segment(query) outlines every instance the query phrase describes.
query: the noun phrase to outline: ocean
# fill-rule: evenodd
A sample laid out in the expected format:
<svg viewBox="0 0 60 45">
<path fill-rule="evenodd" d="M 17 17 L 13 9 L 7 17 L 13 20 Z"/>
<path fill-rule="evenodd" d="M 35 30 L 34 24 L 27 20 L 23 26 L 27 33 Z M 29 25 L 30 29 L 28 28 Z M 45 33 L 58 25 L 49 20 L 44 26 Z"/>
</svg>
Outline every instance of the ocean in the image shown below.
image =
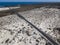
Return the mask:
<svg viewBox="0 0 60 45">
<path fill-rule="evenodd" d="M 31 4 L 29 5 L 34 4 L 44 4 L 44 2 L 0 2 L 0 7 L 5 6 L 10 6 L 21 5 L 28 5 Z M 45 3 L 46 3 L 46 2 L 45 1 Z"/>
<path fill-rule="evenodd" d="M 55 2 L 0 2 L 0 7 L 12 6 L 21 5 L 28 5 L 39 4 L 44 4 L 53 3 L 57 3 Z M 60 3 L 60 2 L 58 3 L 59 5 Z"/>
</svg>

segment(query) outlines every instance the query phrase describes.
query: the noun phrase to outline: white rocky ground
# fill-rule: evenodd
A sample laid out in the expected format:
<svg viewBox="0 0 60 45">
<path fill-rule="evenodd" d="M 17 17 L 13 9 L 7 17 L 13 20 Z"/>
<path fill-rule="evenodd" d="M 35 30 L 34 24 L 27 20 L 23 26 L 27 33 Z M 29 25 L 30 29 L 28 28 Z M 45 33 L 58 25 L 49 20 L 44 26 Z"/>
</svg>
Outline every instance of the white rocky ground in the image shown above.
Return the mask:
<svg viewBox="0 0 60 45">
<path fill-rule="evenodd" d="M 35 30 L 37 29 L 35 29 L 30 25 L 22 19 L 21 19 L 17 16 L 15 14 L 13 15 L 2 17 L 0 19 L 0 45 L 46 45 L 46 40 L 42 37 L 41 36 L 39 32 L 37 31 Z M 22 16 L 23 16 L 29 21 L 39 28 L 43 29 L 41 30 L 47 33 L 49 35 L 55 40 L 57 41 L 57 38 L 59 43 L 60 36 L 59 31 L 55 29 L 54 31 L 54 28 L 60 28 L 60 9 L 52 8 L 46 8 L 42 7 L 40 8 L 34 9 L 29 11 L 19 12 Z"/>
<path fill-rule="evenodd" d="M 39 28 L 43 29 L 41 30 L 47 33 L 49 35 L 54 39 L 56 40 L 57 38 L 58 42 L 60 43 L 60 40 L 59 41 L 58 39 L 60 39 L 60 32 L 59 33 L 60 29 L 60 9 L 54 8 L 49 8 L 41 7 L 40 9 L 38 8 L 33 10 L 22 12 L 21 13 L 19 12 L 21 15 L 22 15 L 28 20 L 32 23 Z M 59 30 L 58 30 L 54 28 L 59 28 Z"/>
<path fill-rule="evenodd" d="M 8 45 L 6 44 L 11 45 L 45 45 L 46 43 L 46 41 L 41 37 L 39 32 L 35 30 L 35 29 L 26 22 L 15 15 L 10 15 L 12 16 L 8 16 L 0 18 L 0 45 Z"/>
</svg>

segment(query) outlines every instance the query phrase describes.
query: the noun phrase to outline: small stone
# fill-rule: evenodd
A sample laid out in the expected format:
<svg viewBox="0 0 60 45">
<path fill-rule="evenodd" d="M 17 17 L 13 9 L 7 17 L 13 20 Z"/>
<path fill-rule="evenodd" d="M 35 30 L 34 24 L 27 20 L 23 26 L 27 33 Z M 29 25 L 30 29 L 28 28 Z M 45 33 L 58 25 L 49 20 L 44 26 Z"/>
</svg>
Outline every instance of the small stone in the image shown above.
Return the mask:
<svg viewBox="0 0 60 45">
<path fill-rule="evenodd" d="M 1 42 L 2 44 L 4 43 L 2 42 Z"/>
<path fill-rule="evenodd" d="M 60 44 L 60 39 L 58 39 L 57 40 Z"/>
<path fill-rule="evenodd" d="M 35 44 L 38 45 L 38 43 Z"/>
<path fill-rule="evenodd" d="M 9 41 L 10 44 L 12 41 Z"/>
<path fill-rule="evenodd" d="M 8 43 L 9 39 L 8 39 L 4 42 L 7 43 Z"/>
<path fill-rule="evenodd" d="M 11 31 L 11 35 L 13 35 L 14 32 Z"/>
<path fill-rule="evenodd" d="M 20 26 L 25 26 L 23 24 Z"/>
<path fill-rule="evenodd" d="M 27 30 L 26 33 L 29 37 L 30 35 L 28 31 Z"/>
<path fill-rule="evenodd" d="M 36 40 L 36 42 L 39 42 L 39 40 Z"/>
<path fill-rule="evenodd" d="M 30 24 L 27 25 L 30 26 Z"/>
<path fill-rule="evenodd" d="M 15 40 L 15 38 L 12 39 Z"/>
<path fill-rule="evenodd" d="M 21 28 L 24 30 L 25 28 L 26 27 Z"/>
<path fill-rule="evenodd" d="M 33 43 L 31 41 L 28 43 Z"/>
<path fill-rule="evenodd" d="M 50 28 L 46 28 L 50 30 L 52 29 Z"/>
<path fill-rule="evenodd" d="M 33 33 L 37 35 L 37 33 L 35 32 Z"/>
<path fill-rule="evenodd" d="M 53 28 L 53 30 L 56 30 L 60 31 L 60 28 Z"/>
<path fill-rule="evenodd" d="M 48 42 L 48 43 L 45 44 L 47 45 L 52 45 L 52 44 Z"/>
<path fill-rule="evenodd" d="M 21 33 L 21 30 L 19 30 L 18 33 Z"/>
</svg>

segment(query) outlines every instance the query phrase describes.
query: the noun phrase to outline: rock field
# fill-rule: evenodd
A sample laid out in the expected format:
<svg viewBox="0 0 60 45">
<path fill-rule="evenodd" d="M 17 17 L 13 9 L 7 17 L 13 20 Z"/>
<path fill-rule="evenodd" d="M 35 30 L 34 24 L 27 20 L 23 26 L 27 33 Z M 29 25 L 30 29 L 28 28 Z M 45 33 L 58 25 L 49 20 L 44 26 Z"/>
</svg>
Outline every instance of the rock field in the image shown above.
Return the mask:
<svg viewBox="0 0 60 45">
<path fill-rule="evenodd" d="M 3 16 L 5 17 L 0 17 L 0 45 L 49 45 L 47 42 L 36 29 L 29 24 L 25 21 L 17 16 L 16 14 L 12 14 L 14 15 Z M 28 11 L 20 12 L 18 13 L 20 14 L 33 24 L 40 29 L 41 27 L 42 31 L 43 31 L 47 34 L 57 42 L 59 42 L 60 44 L 60 9 L 54 8 L 48 8 L 43 7 L 34 9 Z"/>
</svg>

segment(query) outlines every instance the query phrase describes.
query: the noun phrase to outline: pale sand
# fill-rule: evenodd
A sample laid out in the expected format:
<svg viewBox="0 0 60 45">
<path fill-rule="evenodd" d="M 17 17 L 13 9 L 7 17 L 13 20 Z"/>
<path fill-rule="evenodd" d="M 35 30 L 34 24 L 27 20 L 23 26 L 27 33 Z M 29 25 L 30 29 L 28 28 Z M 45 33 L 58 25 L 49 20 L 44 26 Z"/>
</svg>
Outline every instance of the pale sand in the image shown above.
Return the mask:
<svg viewBox="0 0 60 45">
<path fill-rule="evenodd" d="M 21 8 L 19 7 L 2 7 L 4 8 L 0 8 L 0 11 L 11 10 L 8 8 L 14 9 Z"/>
</svg>

